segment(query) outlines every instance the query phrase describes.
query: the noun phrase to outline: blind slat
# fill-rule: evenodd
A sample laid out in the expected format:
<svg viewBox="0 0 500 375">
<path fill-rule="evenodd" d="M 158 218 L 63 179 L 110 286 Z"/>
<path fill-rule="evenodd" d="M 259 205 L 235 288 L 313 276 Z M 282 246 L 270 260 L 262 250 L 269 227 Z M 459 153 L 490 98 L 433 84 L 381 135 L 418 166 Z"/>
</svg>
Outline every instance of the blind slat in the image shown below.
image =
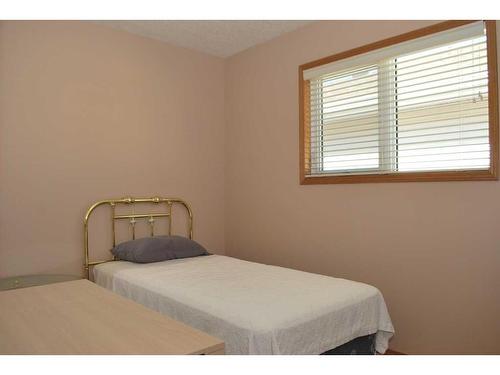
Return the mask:
<svg viewBox="0 0 500 375">
<path fill-rule="evenodd" d="M 489 152 L 489 149 L 479 150 L 472 150 L 440 152 L 433 152 L 432 149 L 428 149 L 432 151 L 430 152 L 419 154 L 412 154 L 404 155 L 402 156 L 408 159 L 432 157 L 433 156 L 442 156 L 461 155 L 484 154 Z M 357 158 L 342 158 L 338 163 L 350 162 L 354 162 L 379 161 L 378 156 L 366 157 L 367 154 L 358 154 L 363 157 Z M 323 161 L 319 159 L 315 159 L 311 162 L 316 165 L 323 163 Z M 480 146 L 487 146 L 487 144 L 480 144 Z M 455 158 L 451 160 L 457 160 Z M 466 160 L 466 158 L 463 159 Z"/>
<path fill-rule="evenodd" d="M 455 143 L 459 140 L 453 139 L 446 140 L 442 140 L 431 142 L 418 142 L 406 143 L 405 147 L 409 145 L 413 146 L 413 148 L 408 148 L 408 150 L 414 150 L 428 148 L 452 147 L 456 147 Z M 374 145 L 370 146 L 364 146 L 352 148 L 341 148 L 336 146 L 330 147 L 331 151 L 338 152 L 340 156 L 343 153 L 351 154 L 360 153 L 367 150 L 374 149 L 378 149 L 378 145 Z M 489 144 L 488 137 L 480 136 L 474 136 L 472 137 L 463 137 L 458 141 L 463 142 L 474 141 L 469 143 L 462 143 L 463 146 L 467 145 L 480 144 Z M 324 150 L 328 150 L 328 146 L 321 148 Z M 438 145 L 432 146 L 433 143 L 437 143 Z M 447 143 L 454 143 L 451 145 L 445 143 Z M 389 152 L 385 153 L 389 155 Z"/>
<path fill-rule="evenodd" d="M 409 84 L 403 80 L 400 79 L 398 74 L 398 84 L 407 89 L 411 87 L 435 84 L 434 88 L 436 88 L 448 85 L 458 85 L 481 80 L 486 80 L 488 71 L 486 63 L 469 68 L 474 69 L 480 68 L 482 70 L 478 70 L 464 74 L 459 74 L 448 76 L 433 80 L 423 81 L 420 79 L 428 77 L 419 77 L 414 79 L 416 83 Z M 311 98 L 311 105 L 318 103 L 321 104 L 347 100 L 376 93 L 392 92 L 393 86 L 389 84 L 385 87 L 374 83 L 372 86 L 362 88 L 357 90 L 349 91 L 343 94 L 333 94 L 324 90 L 318 90 L 318 94 Z M 444 81 L 449 81 L 454 80 L 456 81 L 449 84 L 438 84 Z M 467 77 L 481 74 L 485 75 L 483 77 L 475 78 Z M 387 94 L 379 94 L 379 97 L 387 96 Z M 461 82 L 456 82 L 457 78 L 461 78 Z M 340 99 L 339 98 L 344 95 L 349 95 Z M 460 68 L 456 70 L 463 70 L 466 68 Z M 452 70 L 445 72 L 448 73 L 454 70 Z M 440 73 L 435 73 L 442 75 L 441 71 Z M 469 81 L 465 81 L 466 77 Z M 368 92 L 361 94 L 364 91 Z M 335 98 L 339 100 L 330 99 Z M 361 87 L 364 84 L 360 84 Z"/>
<path fill-rule="evenodd" d="M 430 97 L 445 94 L 466 91 L 470 91 L 474 92 L 483 90 L 485 93 L 488 88 L 488 83 L 486 78 L 480 78 L 482 79 L 465 80 L 459 83 L 451 83 L 436 87 L 424 88 L 412 91 L 400 93 L 396 95 L 392 93 L 379 95 L 371 99 L 361 99 L 357 101 L 348 101 L 344 103 L 344 101 L 324 101 L 322 102 L 318 101 L 318 104 L 311 104 L 311 110 L 320 109 L 325 110 L 325 108 L 330 108 L 334 109 L 336 106 L 351 105 L 374 101 L 387 100 L 394 97 L 398 102 L 405 102 L 411 100 Z M 408 96 L 411 94 L 425 92 L 445 87 L 456 86 L 468 83 L 477 83 L 476 85 L 472 86 L 441 91 L 433 93 L 428 93 L 425 95 Z M 354 108 L 361 108 L 365 106 L 360 105 Z M 373 104 L 366 104 L 366 107 Z M 340 105 L 339 102 L 343 102 Z M 483 82 L 478 82 L 479 81 L 485 81 Z"/>
<path fill-rule="evenodd" d="M 484 38 L 479 38 L 479 41 L 473 42 L 467 47 L 471 48 L 480 47 L 477 52 L 485 51 L 487 50 Z M 328 79 L 332 77 L 345 76 L 352 74 L 350 73 L 356 70 L 350 68 L 341 74 L 337 73 L 326 73 L 320 76 L 324 79 Z M 420 66 L 422 57 L 419 56 L 412 59 L 408 58 L 405 59 L 405 63 L 416 62 L 413 64 L 408 64 L 408 67 Z M 465 49 L 464 46 L 456 46 L 458 47 L 452 47 L 445 52 L 451 53 Z M 426 57 L 437 56 L 442 56 L 444 52 L 440 50 L 434 53 L 427 54 Z M 314 77 L 308 77 L 308 75 L 304 75 L 304 79 L 314 80 Z M 441 59 L 437 58 L 429 61 L 432 62 L 438 61 Z M 462 54 L 467 54 L 471 53 L 470 51 L 466 51 Z M 457 53 L 457 57 L 461 55 L 460 53 Z M 382 58 L 379 62 L 384 60 Z M 374 65 L 372 64 L 365 64 L 368 65 Z M 397 58 L 397 55 L 394 56 Z"/>
<path fill-rule="evenodd" d="M 323 115 L 319 115 L 323 120 L 333 119 L 352 118 L 354 112 L 355 116 L 363 117 L 367 117 L 371 115 L 378 115 L 378 109 L 373 109 L 365 111 L 360 111 L 358 112 L 355 110 L 364 109 L 364 107 L 358 107 L 358 108 L 339 111 L 339 113 L 344 112 L 351 111 L 351 114 L 345 114 L 338 116 L 336 113 L 335 116 L 331 114 Z M 443 99 L 435 99 L 418 103 L 419 106 L 429 105 L 441 103 L 443 105 L 450 105 L 454 101 L 473 101 L 477 95 L 466 94 L 466 95 L 455 96 L 447 98 L 445 102 Z M 415 105 L 409 104 L 405 105 L 400 105 L 397 107 L 401 110 L 408 110 Z M 314 111 L 312 109 L 311 119 L 317 118 L 319 116 L 314 113 L 313 115 Z M 484 102 L 487 98 L 487 93 L 485 93 L 484 96 L 485 97 Z M 365 107 L 374 107 L 374 105 L 368 105 Z"/>
<path fill-rule="evenodd" d="M 409 138 L 406 134 L 413 132 L 419 132 L 422 134 L 414 135 L 419 137 L 446 134 L 453 134 L 458 132 L 456 131 L 443 133 L 431 132 L 437 129 L 442 130 L 449 128 L 454 128 L 461 127 L 460 134 L 467 131 L 488 130 L 489 128 L 487 121 L 482 121 L 480 122 L 458 124 L 454 124 L 438 126 L 429 126 L 425 128 L 416 128 L 411 125 L 402 125 L 398 126 L 398 131 L 388 131 L 382 132 L 377 129 L 360 130 L 356 132 L 371 132 L 368 134 L 358 135 L 352 134 L 355 132 L 335 133 L 336 134 L 320 132 L 322 133 L 314 133 L 319 137 L 321 137 L 323 142 L 327 142 L 331 140 L 340 140 L 347 139 L 351 140 L 366 137 L 393 135 L 396 137 L 399 133 L 399 137 L 405 139 Z M 473 129 L 466 130 L 467 126 Z M 338 137 L 338 134 L 345 136 Z M 483 128 L 479 126 L 483 124 Z"/>
<path fill-rule="evenodd" d="M 443 148 L 457 147 L 457 144 L 445 145 L 441 144 L 433 146 L 426 143 L 415 146 L 417 147 L 409 147 L 402 150 L 401 149 L 397 152 L 413 152 L 417 150 L 429 150 Z M 368 152 L 366 151 L 372 149 L 378 150 L 378 147 L 367 147 L 363 148 L 358 148 L 354 150 L 353 149 L 339 150 L 334 150 L 339 156 L 352 155 L 357 155 Z M 463 144 L 460 146 L 474 146 L 489 145 L 489 141 L 484 139 L 483 137 L 472 137 L 474 138 L 465 139 L 468 143 Z M 390 155 L 395 151 L 377 151 L 381 155 Z M 317 156 L 313 156 L 312 159 L 317 158 Z"/>
<path fill-rule="evenodd" d="M 467 115 L 463 116 L 464 111 L 461 106 L 457 109 L 437 113 L 430 113 L 419 115 L 409 116 L 405 114 L 404 119 L 405 123 L 412 124 L 419 124 L 426 121 L 442 121 L 440 120 L 432 120 L 441 117 L 445 117 L 443 120 L 466 119 L 470 117 L 474 117 L 487 115 L 488 104 L 487 101 L 482 101 L 474 104 L 474 108 L 467 109 Z M 333 127 L 336 129 L 343 129 L 367 126 L 376 125 L 380 128 L 388 127 L 390 124 L 381 124 L 376 116 L 366 116 L 362 117 L 354 117 L 342 119 L 341 121 L 334 121 L 327 118 L 323 118 L 323 126 Z M 437 110 L 441 108 L 449 107 L 452 105 L 448 104 L 447 105 L 435 106 L 434 109 Z M 319 127 L 311 129 L 311 133 L 319 131 Z M 413 120 L 413 122 L 409 122 L 408 120 Z M 418 110 L 412 111 L 417 112 Z"/>
<path fill-rule="evenodd" d="M 487 127 L 468 130 L 445 132 L 433 134 L 429 134 L 398 137 L 400 147 L 405 145 L 422 143 L 426 144 L 432 142 L 457 141 L 470 139 L 470 133 L 475 132 L 483 132 L 489 128 Z M 367 140 L 362 140 L 350 141 L 354 138 L 342 138 L 350 140 L 347 142 L 332 142 L 321 147 L 322 150 L 328 149 L 347 150 L 342 146 L 351 145 L 361 145 L 359 148 L 363 148 L 362 144 L 375 143 L 377 147 L 379 142 L 378 137 L 370 136 L 373 139 Z M 488 135 L 477 135 L 473 137 L 484 137 L 488 138 Z M 413 139 L 420 139 L 420 141 L 412 142 L 406 142 Z M 354 146 L 346 149 L 358 149 L 358 147 Z M 459 138 L 452 138 L 453 135 Z M 466 137 L 462 135 L 466 133 Z"/>
</svg>

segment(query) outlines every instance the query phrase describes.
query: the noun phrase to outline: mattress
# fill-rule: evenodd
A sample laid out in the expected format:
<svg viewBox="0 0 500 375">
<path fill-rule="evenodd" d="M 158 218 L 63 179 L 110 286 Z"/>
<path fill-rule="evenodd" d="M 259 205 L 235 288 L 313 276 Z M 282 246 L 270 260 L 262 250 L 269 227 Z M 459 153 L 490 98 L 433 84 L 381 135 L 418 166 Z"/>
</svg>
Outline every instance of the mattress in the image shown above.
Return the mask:
<svg viewBox="0 0 500 375">
<path fill-rule="evenodd" d="M 207 255 L 198 257 L 143 264 L 120 261 L 105 263 L 94 267 L 94 280 L 97 284 L 225 341 L 226 354 L 319 354 L 346 343 L 355 338 L 375 334 L 375 349 L 380 353 L 385 353 L 394 330 L 382 295 L 378 289 L 367 284 L 279 267 L 261 264 L 218 255 Z"/>
</svg>

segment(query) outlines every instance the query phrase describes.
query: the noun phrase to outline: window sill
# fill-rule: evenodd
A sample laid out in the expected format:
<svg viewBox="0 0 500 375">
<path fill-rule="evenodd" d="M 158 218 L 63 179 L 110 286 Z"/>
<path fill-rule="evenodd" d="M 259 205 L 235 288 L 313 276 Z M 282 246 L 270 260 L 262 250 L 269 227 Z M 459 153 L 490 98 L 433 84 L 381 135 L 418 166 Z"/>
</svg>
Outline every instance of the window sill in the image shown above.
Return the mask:
<svg viewBox="0 0 500 375">
<path fill-rule="evenodd" d="M 498 180 L 497 171 L 493 168 L 489 170 L 465 171 L 425 172 L 412 172 L 398 173 L 376 174 L 366 174 L 348 175 L 334 176 L 330 175 L 314 176 L 302 176 L 300 180 L 300 185 L 335 184 L 368 183 L 399 182 L 432 182 L 455 181 L 494 181 Z"/>
</svg>

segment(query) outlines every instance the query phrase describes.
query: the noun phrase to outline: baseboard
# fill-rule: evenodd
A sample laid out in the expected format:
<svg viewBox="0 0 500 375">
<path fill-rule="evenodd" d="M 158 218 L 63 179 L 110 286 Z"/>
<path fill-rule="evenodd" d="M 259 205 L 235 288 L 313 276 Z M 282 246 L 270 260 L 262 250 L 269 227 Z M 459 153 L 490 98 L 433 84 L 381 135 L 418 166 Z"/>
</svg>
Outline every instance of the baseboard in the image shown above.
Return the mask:
<svg viewBox="0 0 500 375">
<path fill-rule="evenodd" d="M 385 352 L 385 355 L 406 355 L 406 353 L 404 353 L 397 351 L 389 349 Z"/>
</svg>

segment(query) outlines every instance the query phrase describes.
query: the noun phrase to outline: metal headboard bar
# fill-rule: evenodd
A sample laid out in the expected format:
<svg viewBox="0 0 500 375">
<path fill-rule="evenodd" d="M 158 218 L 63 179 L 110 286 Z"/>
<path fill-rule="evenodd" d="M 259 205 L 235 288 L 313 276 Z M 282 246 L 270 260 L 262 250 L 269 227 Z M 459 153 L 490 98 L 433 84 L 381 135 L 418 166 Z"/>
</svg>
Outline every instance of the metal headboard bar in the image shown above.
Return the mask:
<svg viewBox="0 0 500 375">
<path fill-rule="evenodd" d="M 175 198 L 165 198 L 161 197 L 141 198 L 127 197 L 125 198 L 104 200 L 96 202 L 88 209 L 84 219 L 84 271 L 87 279 L 89 279 L 90 273 L 90 267 L 99 264 L 115 260 L 90 261 L 89 253 L 88 226 L 89 218 L 96 208 L 103 205 L 109 205 L 111 209 L 111 217 L 113 241 L 113 247 L 116 246 L 115 220 L 129 220 L 132 228 L 132 239 L 135 239 L 135 225 L 138 219 L 147 219 L 150 226 L 150 235 L 154 237 L 154 228 L 155 218 L 164 217 L 168 217 L 168 232 L 170 236 L 172 232 L 172 205 L 177 204 L 182 205 L 186 210 L 188 214 L 188 235 L 191 240 L 193 237 L 193 216 L 192 211 L 188 203 L 181 199 Z M 156 203 L 154 204 L 166 203 L 167 207 L 167 212 L 140 213 L 136 213 L 121 215 L 116 215 L 116 205 L 120 204 L 133 206 L 136 203 Z"/>
</svg>

